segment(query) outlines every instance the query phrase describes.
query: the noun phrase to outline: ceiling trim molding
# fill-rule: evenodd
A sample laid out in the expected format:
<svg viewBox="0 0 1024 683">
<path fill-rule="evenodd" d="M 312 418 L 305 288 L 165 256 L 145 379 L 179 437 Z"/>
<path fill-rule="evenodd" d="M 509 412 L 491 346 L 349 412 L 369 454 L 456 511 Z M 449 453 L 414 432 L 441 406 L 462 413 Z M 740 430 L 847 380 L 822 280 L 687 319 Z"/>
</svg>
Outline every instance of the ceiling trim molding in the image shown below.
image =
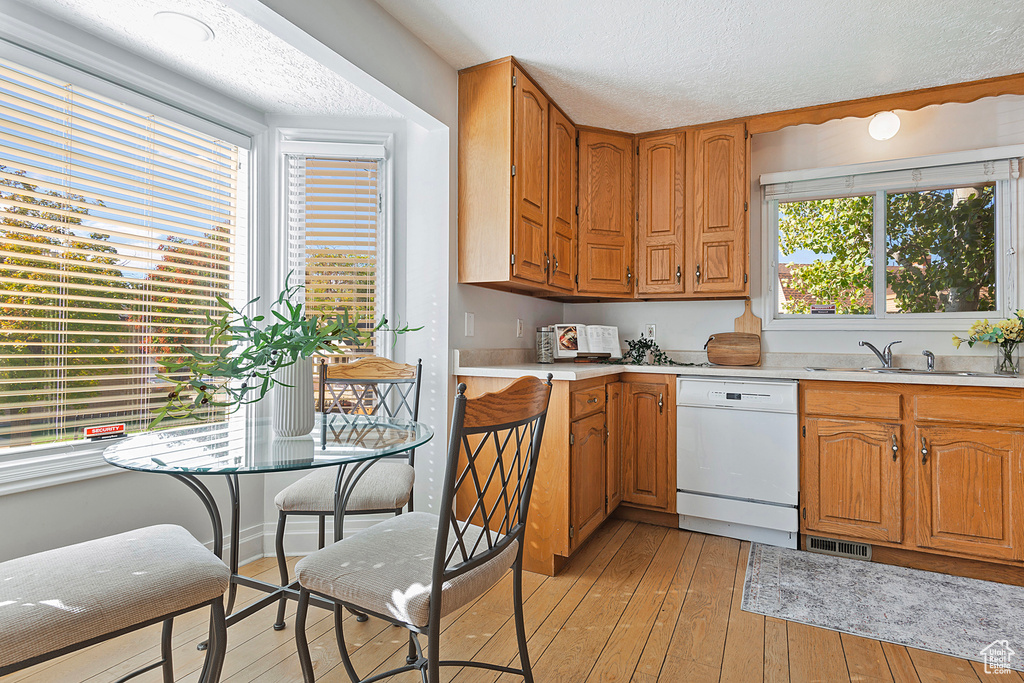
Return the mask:
<svg viewBox="0 0 1024 683">
<path fill-rule="evenodd" d="M 969 103 L 982 98 L 1009 94 L 1024 95 L 1024 72 L 1005 76 L 877 96 L 757 115 L 747 118 L 749 133 L 754 134 L 771 132 L 790 126 L 804 124 L 818 124 L 836 119 L 850 117 L 867 117 L 879 112 L 898 109 L 912 111 L 931 105 L 950 103 Z"/>
</svg>

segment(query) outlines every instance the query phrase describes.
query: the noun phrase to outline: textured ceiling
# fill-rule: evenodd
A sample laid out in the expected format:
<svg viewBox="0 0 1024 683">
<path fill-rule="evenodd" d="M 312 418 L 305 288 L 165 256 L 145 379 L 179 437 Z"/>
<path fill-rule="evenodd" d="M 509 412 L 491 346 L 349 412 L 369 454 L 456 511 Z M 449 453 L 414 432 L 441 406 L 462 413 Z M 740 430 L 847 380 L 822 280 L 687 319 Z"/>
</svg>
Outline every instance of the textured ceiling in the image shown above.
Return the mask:
<svg viewBox="0 0 1024 683">
<path fill-rule="evenodd" d="M 340 76 L 217 0 L 31 0 L 28 4 L 113 44 L 141 56 L 261 111 L 273 114 L 321 116 L 396 117 L 396 112 Z M 153 18 L 154 13 L 163 10 L 180 12 L 199 19 L 211 27 L 215 34 L 215 40 L 182 46 L 162 35 Z"/>
<path fill-rule="evenodd" d="M 1024 1 L 1010 0 L 640 0 L 376 0 L 382 6 L 457 69 L 512 54 L 517 57 L 540 84 L 577 123 L 635 132 L 711 121 L 1003 75 L 1024 71 Z"/>
</svg>

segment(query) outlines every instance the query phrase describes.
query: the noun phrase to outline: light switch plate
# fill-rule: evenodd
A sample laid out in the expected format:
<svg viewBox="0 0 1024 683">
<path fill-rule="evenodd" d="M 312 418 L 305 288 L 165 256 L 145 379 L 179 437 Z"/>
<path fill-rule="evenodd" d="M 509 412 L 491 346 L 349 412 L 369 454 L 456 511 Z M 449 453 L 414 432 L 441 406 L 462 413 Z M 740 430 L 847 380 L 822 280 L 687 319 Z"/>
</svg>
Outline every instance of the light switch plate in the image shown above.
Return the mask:
<svg viewBox="0 0 1024 683">
<path fill-rule="evenodd" d="M 522 338 L 524 334 L 524 321 L 521 319 L 516 319 L 516 338 Z"/>
<path fill-rule="evenodd" d="M 475 335 L 475 317 L 474 313 L 466 312 L 465 315 L 465 337 L 471 337 Z"/>
</svg>

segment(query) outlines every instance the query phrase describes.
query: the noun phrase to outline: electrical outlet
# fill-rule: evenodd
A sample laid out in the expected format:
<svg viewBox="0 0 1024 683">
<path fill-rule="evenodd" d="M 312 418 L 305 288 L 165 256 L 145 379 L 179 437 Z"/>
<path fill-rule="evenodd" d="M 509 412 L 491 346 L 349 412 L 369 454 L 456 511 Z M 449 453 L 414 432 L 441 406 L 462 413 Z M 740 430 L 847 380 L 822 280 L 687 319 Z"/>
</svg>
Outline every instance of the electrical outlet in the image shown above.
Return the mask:
<svg viewBox="0 0 1024 683">
<path fill-rule="evenodd" d="M 644 329 L 644 336 L 651 340 L 655 340 L 656 336 L 656 324 L 645 324 Z"/>
<path fill-rule="evenodd" d="M 474 336 L 475 332 L 475 317 L 474 313 L 466 312 L 465 315 L 465 336 L 470 337 Z"/>
<path fill-rule="evenodd" d="M 521 319 L 516 319 L 516 338 L 522 338 L 524 334 L 524 321 Z"/>
</svg>

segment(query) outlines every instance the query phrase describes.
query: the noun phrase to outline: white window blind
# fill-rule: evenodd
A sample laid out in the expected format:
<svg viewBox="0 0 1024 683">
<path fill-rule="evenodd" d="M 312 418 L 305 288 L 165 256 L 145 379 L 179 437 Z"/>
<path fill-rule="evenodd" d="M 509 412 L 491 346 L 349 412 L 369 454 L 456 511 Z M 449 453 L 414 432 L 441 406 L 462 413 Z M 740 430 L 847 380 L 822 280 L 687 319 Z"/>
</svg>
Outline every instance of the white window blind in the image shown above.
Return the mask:
<svg viewBox="0 0 1024 683">
<path fill-rule="evenodd" d="M 381 259 L 382 199 L 380 183 L 382 161 L 289 154 L 287 158 L 288 178 L 289 266 L 293 283 L 305 283 L 305 303 L 311 314 L 333 316 L 344 310 L 359 320 L 361 329 L 372 329 L 384 311 Z M 373 354 L 378 344 L 351 351 L 332 360 L 336 362 L 355 356 Z"/>
<path fill-rule="evenodd" d="M 166 397 L 167 386 L 158 379 L 158 359 L 173 357 L 182 345 L 210 352 L 203 338 L 206 313 L 216 313 L 216 296 L 238 301 L 244 284 L 245 152 L 231 144 L 5 60 L 0 60 L 0 448 L 80 438 L 83 426 L 126 421 L 129 431 L 144 429 Z"/>
</svg>

